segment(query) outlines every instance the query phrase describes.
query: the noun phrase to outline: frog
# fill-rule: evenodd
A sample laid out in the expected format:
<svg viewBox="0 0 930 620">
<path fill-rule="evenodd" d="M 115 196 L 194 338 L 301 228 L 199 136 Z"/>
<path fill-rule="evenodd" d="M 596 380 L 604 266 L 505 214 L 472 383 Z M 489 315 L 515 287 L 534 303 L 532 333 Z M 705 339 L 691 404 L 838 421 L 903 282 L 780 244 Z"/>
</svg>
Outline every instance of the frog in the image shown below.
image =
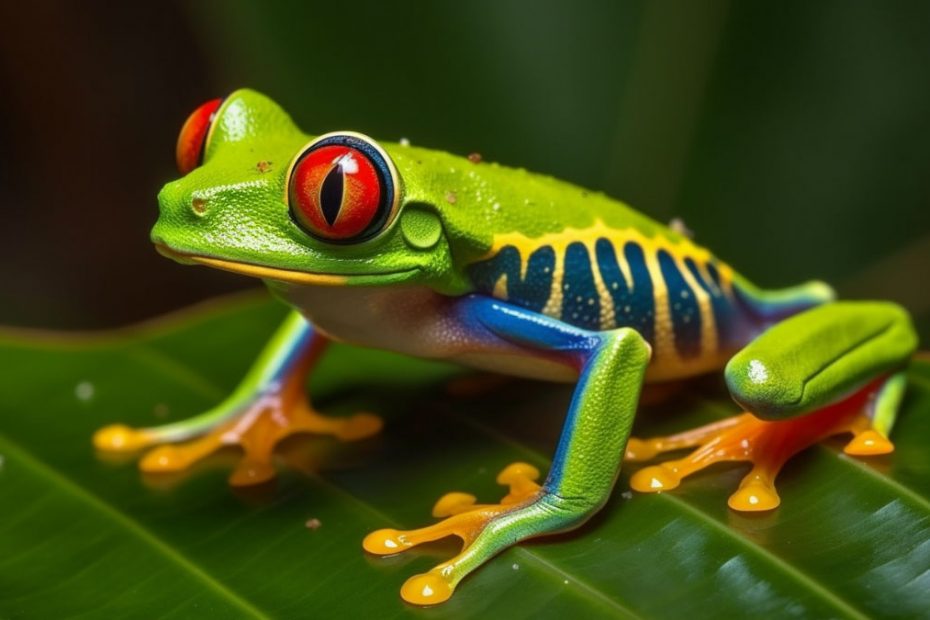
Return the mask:
<svg viewBox="0 0 930 620">
<path fill-rule="evenodd" d="M 366 534 L 361 543 L 367 553 L 386 557 L 450 535 L 462 539 L 462 552 L 402 584 L 400 597 L 416 606 L 446 602 L 464 578 L 506 549 L 525 540 L 578 529 L 604 506 L 613 493 L 623 463 L 643 463 L 628 483 L 639 493 L 671 492 L 687 477 L 717 462 L 747 462 L 751 468 L 727 502 L 733 511 L 775 511 L 781 500 L 774 481 L 790 457 L 831 436 L 848 435 L 845 453 L 862 457 L 893 452 L 890 434 L 906 388 L 906 369 L 919 343 L 907 310 L 889 301 L 838 301 L 831 287 L 818 280 L 776 290 L 759 287 L 677 228 L 664 226 L 616 199 L 552 177 L 487 161 L 475 154 L 465 157 L 400 142 L 380 142 L 353 130 L 305 135 L 279 104 L 254 90 L 242 89 L 197 107 L 182 127 L 175 152 L 180 175 L 158 193 L 159 215 L 150 236 L 158 252 L 182 264 L 201 265 L 257 278 L 291 310 L 237 387 L 217 406 L 183 421 L 138 429 L 116 423 L 96 431 L 92 441 L 100 451 L 144 453 L 138 467 L 152 473 L 184 471 L 223 446 L 240 446 L 242 454 L 229 479 L 232 485 L 256 485 L 275 477 L 274 447 L 286 437 L 300 433 L 357 441 L 379 433 L 383 421 L 372 413 L 328 417 L 314 407 L 305 385 L 330 342 L 343 342 L 507 375 L 570 384 L 573 393 L 547 477 L 526 462 L 507 465 L 496 478 L 508 491 L 498 502 L 479 503 L 474 495 L 457 491 L 442 496 L 432 508 L 436 522 L 412 530 L 382 529 Z M 668 436 L 636 438 L 631 433 L 644 386 L 664 386 L 718 372 L 742 413 Z"/>
</svg>

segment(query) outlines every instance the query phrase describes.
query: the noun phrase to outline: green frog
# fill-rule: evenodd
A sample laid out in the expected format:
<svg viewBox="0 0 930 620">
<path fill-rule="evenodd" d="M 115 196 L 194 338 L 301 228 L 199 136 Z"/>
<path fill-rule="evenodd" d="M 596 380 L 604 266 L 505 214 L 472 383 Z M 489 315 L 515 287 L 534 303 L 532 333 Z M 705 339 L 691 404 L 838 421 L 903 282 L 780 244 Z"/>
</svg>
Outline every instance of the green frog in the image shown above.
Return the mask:
<svg viewBox="0 0 930 620">
<path fill-rule="evenodd" d="M 753 466 L 728 501 L 734 511 L 766 511 L 779 506 L 774 477 L 790 456 L 830 435 L 852 433 L 846 452 L 860 456 L 891 452 L 889 436 L 905 386 L 904 370 L 918 343 L 910 318 L 900 306 L 884 302 L 837 302 L 830 287 L 818 280 L 783 290 L 762 290 L 687 237 L 605 195 L 525 170 L 399 143 L 379 142 L 351 130 L 306 136 L 277 104 L 253 90 L 240 90 L 200 106 L 184 123 L 176 149 L 181 178 L 167 184 L 159 193 L 160 215 L 150 237 L 160 253 L 181 263 L 204 265 L 259 278 L 293 309 L 232 395 L 210 410 L 185 421 L 152 428 L 106 427 L 93 437 L 98 449 L 126 452 L 154 446 L 139 462 L 143 471 L 181 471 L 224 445 L 240 445 L 244 455 L 230 478 L 233 485 L 253 484 L 273 477 L 273 446 L 292 433 L 328 434 L 349 441 L 371 436 L 383 426 L 377 416 L 326 417 L 314 408 L 305 390 L 306 378 L 332 340 L 427 358 L 449 360 L 482 370 L 574 384 L 574 394 L 547 478 L 525 463 L 510 464 L 497 478 L 509 491 L 499 502 L 479 505 L 473 495 L 452 492 L 435 503 L 435 524 L 408 531 L 385 529 L 368 534 L 362 545 L 371 554 L 390 555 L 451 534 L 463 539 L 462 553 L 402 585 L 401 596 L 410 603 L 428 605 L 446 601 L 463 578 L 501 551 L 526 539 L 577 528 L 606 504 L 624 461 L 643 461 L 674 449 L 695 448 L 688 456 L 638 469 L 630 483 L 641 492 L 671 491 L 689 474 L 718 461 L 749 461 Z M 675 381 L 720 370 L 742 414 L 668 437 L 630 438 L 643 384 Z"/>
</svg>

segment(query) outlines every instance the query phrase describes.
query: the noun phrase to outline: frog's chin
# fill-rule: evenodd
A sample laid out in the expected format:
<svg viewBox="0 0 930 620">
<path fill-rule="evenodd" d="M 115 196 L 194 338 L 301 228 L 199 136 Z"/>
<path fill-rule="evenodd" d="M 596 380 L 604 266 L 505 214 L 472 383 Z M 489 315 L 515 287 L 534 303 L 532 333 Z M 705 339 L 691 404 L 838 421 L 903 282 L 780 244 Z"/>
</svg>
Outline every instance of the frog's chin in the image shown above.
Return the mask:
<svg viewBox="0 0 930 620">
<path fill-rule="evenodd" d="M 185 253 L 176 250 L 162 243 L 155 243 L 156 250 L 164 256 L 183 264 L 199 264 L 231 272 L 250 276 L 270 281 L 301 285 L 332 286 L 361 285 L 381 285 L 402 282 L 413 279 L 419 271 L 417 268 L 398 271 L 381 273 L 343 274 L 318 273 L 284 269 Z"/>
</svg>

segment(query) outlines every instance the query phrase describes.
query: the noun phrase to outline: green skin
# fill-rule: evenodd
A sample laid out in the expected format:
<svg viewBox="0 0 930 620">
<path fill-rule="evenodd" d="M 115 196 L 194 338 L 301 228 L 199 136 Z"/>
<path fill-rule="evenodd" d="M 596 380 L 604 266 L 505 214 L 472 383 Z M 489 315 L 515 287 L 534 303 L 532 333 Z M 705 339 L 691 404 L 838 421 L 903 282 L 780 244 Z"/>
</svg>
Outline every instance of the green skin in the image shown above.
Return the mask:
<svg viewBox="0 0 930 620">
<path fill-rule="evenodd" d="M 312 139 L 298 130 L 284 110 L 259 93 L 241 89 L 227 98 L 216 114 L 200 167 L 164 187 L 159 196 L 161 213 L 151 237 L 164 254 L 186 263 L 212 259 L 297 273 L 345 277 L 316 284 L 284 276 L 267 278 L 268 285 L 328 337 L 429 357 L 448 358 L 499 371 L 576 382 L 576 392 L 550 476 L 537 497 L 493 519 L 449 568 L 449 591 L 474 568 L 516 541 L 578 526 L 606 502 L 616 480 L 652 349 L 634 328 L 590 332 L 503 302 L 476 300 L 465 268 L 491 251 L 495 236 L 514 233 L 533 238 L 596 225 L 681 243 L 683 237 L 615 200 L 548 177 L 406 145 L 380 143 L 396 167 L 400 180 L 398 213 L 377 236 L 357 244 L 333 244 L 310 237 L 288 214 L 288 167 Z M 903 387 L 901 371 L 916 348 L 916 337 L 906 312 L 888 303 L 837 303 L 818 306 L 773 326 L 735 355 L 725 369 L 735 399 L 762 418 L 775 419 L 801 415 L 838 400 L 880 377 L 890 377 L 880 390 L 873 423 L 888 434 Z M 233 397 L 207 414 L 157 430 L 169 441 L 193 436 L 242 411 L 243 403 L 264 392 L 286 365 L 285 358 L 309 327 L 296 312 L 282 327 Z M 380 304 L 392 308 L 391 315 L 378 316 L 355 308 Z M 820 286 L 817 301 L 827 301 L 831 294 Z M 745 290 L 759 291 L 735 275 Z"/>
<path fill-rule="evenodd" d="M 396 165 L 404 186 L 399 216 L 376 239 L 355 245 L 334 246 L 308 236 L 290 220 L 286 202 L 288 165 L 312 138 L 298 130 L 284 110 L 253 91 L 241 90 L 228 97 L 219 111 L 204 152 L 204 164 L 180 180 L 167 184 L 160 193 L 161 215 L 152 232 L 152 240 L 182 252 L 305 272 L 352 276 L 351 285 L 413 283 L 424 285 L 444 295 L 462 295 L 473 290 L 463 268 L 489 251 L 494 234 L 517 232 L 531 237 L 591 226 L 598 217 L 613 228 L 633 227 L 650 237 L 659 234 L 677 240 L 681 236 L 600 193 L 589 192 L 565 182 L 492 163 L 477 166 L 465 159 L 448 153 L 389 143 L 379 143 Z M 207 200 L 207 213 L 201 216 L 189 208 L 192 198 Z M 255 167 L 258 161 L 271 162 L 271 169 L 263 173 Z M 425 250 L 418 241 L 436 238 L 437 242 Z M 414 230 L 417 239 L 404 238 L 404 231 Z M 408 271 L 408 276 L 377 275 Z M 454 188 L 455 204 L 450 204 L 450 188 Z M 506 204 L 508 208 L 495 210 L 495 204 Z"/>
</svg>

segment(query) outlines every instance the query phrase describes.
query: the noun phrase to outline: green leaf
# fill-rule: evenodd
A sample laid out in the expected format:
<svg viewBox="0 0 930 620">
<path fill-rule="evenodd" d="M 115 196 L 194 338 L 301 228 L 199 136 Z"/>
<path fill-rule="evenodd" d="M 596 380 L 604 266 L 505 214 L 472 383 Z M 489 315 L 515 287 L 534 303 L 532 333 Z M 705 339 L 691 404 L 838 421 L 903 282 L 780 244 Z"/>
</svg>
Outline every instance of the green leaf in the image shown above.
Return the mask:
<svg viewBox="0 0 930 620">
<path fill-rule="evenodd" d="M 783 505 L 771 514 L 743 515 L 727 509 L 726 499 L 746 469 L 741 465 L 716 466 L 662 495 L 629 495 L 627 467 L 610 504 L 579 532 L 513 547 L 464 582 L 449 604 L 426 610 L 402 604 L 397 591 L 407 577 L 428 568 L 456 550 L 450 542 L 384 560 L 365 556 L 359 544 L 365 533 L 384 526 L 410 527 L 428 523 L 431 503 L 447 490 L 467 490 L 488 501 L 500 497 L 494 474 L 512 460 L 525 460 L 546 468 L 571 393 L 568 387 L 515 381 L 470 398 L 449 396 L 442 386 L 459 372 L 450 366 L 336 346 L 311 380 L 320 408 L 340 414 L 367 408 L 385 416 L 389 425 L 381 437 L 352 445 L 316 437 L 287 442 L 282 454 L 291 465 L 274 488 L 235 493 L 225 482 L 230 460 L 221 455 L 186 476 L 146 479 L 130 461 L 114 462 L 94 454 L 89 438 L 96 427 L 117 421 L 146 425 L 184 418 L 213 404 L 235 385 L 285 309 L 258 296 L 191 311 L 142 328 L 86 337 L 10 331 L 0 333 L 0 614 L 4 617 L 380 617 L 715 617 L 771 615 L 816 617 L 927 616 L 930 603 L 930 364 L 914 364 L 909 393 L 895 431 L 896 454 L 863 462 L 842 455 L 839 442 L 810 449 L 789 463 L 779 479 Z M 647 435 L 696 425 L 736 411 L 714 382 L 705 382 L 658 406 L 640 411 L 638 433 Z"/>
</svg>

